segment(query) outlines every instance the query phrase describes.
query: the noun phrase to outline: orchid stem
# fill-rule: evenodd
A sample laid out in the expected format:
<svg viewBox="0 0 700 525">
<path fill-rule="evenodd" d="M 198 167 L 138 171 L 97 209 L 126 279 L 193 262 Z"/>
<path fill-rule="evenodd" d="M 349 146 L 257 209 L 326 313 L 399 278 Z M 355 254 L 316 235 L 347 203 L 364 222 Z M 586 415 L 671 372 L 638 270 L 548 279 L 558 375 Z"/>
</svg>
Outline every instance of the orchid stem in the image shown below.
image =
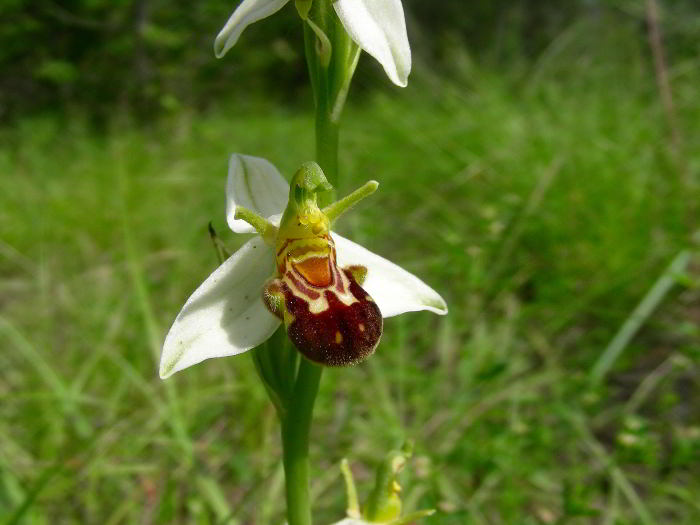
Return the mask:
<svg viewBox="0 0 700 525">
<path fill-rule="evenodd" d="M 338 182 L 338 158 L 337 151 L 339 139 L 339 125 L 331 120 L 330 111 L 330 101 L 326 99 L 316 107 L 316 119 L 315 123 L 316 133 L 316 160 L 321 167 L 327 179 L 334 188 L 337 188 Z M 329 204 L 335 199 L 335 190 L 320 193 L 320 206 Z"/>
<path fill-rule="evenodd" d="M 343 103 L 336 104 L 338 79 L 332 80 L 343 71 L 344 88 L 347 92 L 357 58 L 352 52 L 351 42 L 345 30 L 340 26 L 330 2 L 313 2 L 308 20 L 304 25 L 305 53 L 314 96 L 316 161 L 323 171 L 327 180 L 336 189 L 338 185 L 338 166 L 339 120 Z M 282 426 L 283 462 L 285 473 L 287 516 L 288 525 L 312 525 L 309 479 L 309 437 L 315 400 L 318 392 L 322 371 L 321 367 L 302 357 L 299 361 L 298 368 L 290 367 L 289 372 L 294 381 L 287 412 L 281 420 Z M 318 206 L 329 206 L 335 199 L 335 189 L 318 193 Z M 344 203 L 348 206 L 354 204 L 355 197 L 363 197 L 375 189 L 371 185 Z M 321 47 L 316 46 L 319 32 L 328 38 Z M 342 205 L 335 211 L 342 213 Z"/>
<path fill-rule="evenodd" d="M 283 462 L 285 472 L 287 511 L 288 525 L 312 525 L 309 483 L 309 436 L 314 405 L 320 382 L 322 368 L 302 357 L 300 364 L 288 412 L 282 424 Z"/>
<path fill-rule="evenodd" d="M 287 519 L 289 525 L 312 525 L 309 479 L 309 437 L 314 406 L 321 379 L 322 367 L 315 364 L 301 357 L 286 415 L 282 421 L 283 464 L 285 472 Z M 331 117 L 333 103 L 329 80 L 329 72 L 332 68 L 324 58 L 319 56 L 316 45 L 317 34 L 305 23 L 305 48 L 307 61 L 314 94 L 315 117 L 316 159 L 330 184 L 337 188 L 338 178 L 338 158 L 339 126 L 337 120 Z M 335 31 L 332 8 L 324 2 L 314 2 L 311 13 L 315 21 L 333 42 Z M 328 206 L 335 198 L 335 189 L 319 193 L 319 206 Z"/>
<path fill-rule="evenodd" d="M 329 40 L 331 48 L 331 63 L 326 62 L 324 57 L 318 54 L 316 42 L 318 37 L 315 32 L 308 24 L 304 24 L 305 53 L 314 95 L 315 117 L 316 160 L 321 167 L 329 183 L 337 189 L 338 175 L 339 112 L 334 119 L 334 90 L 331 80 L 332 74 L 336 74 L 336 69 L 345 69 L 349 66 L 343 62 L 347 59 L 342 52 L 344 41 L 348 39 L 343 29 L 336 26 L 336 17 L 330 2 L 314 2 L 310 14 Z M 319 205 L 326 206 L 335 200 L 334 190 L 321 193 Z"/>
</svg>

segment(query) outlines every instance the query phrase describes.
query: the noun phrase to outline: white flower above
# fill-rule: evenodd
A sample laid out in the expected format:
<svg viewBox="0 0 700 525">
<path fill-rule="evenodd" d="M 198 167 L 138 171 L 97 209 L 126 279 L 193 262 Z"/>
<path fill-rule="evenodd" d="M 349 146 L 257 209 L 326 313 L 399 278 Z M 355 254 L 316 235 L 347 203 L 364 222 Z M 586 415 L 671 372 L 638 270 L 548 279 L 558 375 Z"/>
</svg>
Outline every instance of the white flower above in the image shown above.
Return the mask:
<svg viewBox="0 0 700 525">
<path fill-rule="evenodd" d="M 411 68 L 411 53 L 406 30 L 405 19 L 401 0 L 334 0 L 332 4 L 339 19 L 348 34 L 358 46 L 372 56 L 381 64 L 390 80 L 398 86 L 405 87 Z M 215 39 L 214 47 L 216 56 L 220 58 L 235 45 L 243 31 L 250 25 L 279 11 L 289 0 L 243 0 L 236 9 Z"/>
<path fill-rule="evenodd" d="M 300 176 L 305 166 L 317 166 L 313 162 L 303 166 L 293 181 L 294 193 L 274 165 L 264 159 L 234 153 L 230 159 L 227 186 L 227 222 L 235 233 L 260 233 L 246 243 L 211 274 L 188 299 L 166 336 L 160 363 L 160 377 L 166 378 L 176 372 L 210 358 L 240 354 L 265 342 L 283 322 L 296 346 L 310 359 L 333 366 L 355 363 L 372 353 L 381 333 L 381 319 L 412 311 L 426 310 L 443 315 L 447 313 L 447 306 L 441 296 L 417 277 L 384 258 L 341 236 L 328 230 L 330 222 L 376 188 L 376 183 L 371 182 L 344 199 L 321 210 L 315 206 L 315 193 L 294 185 L 294 180 L 309 181 L 309 176 Z M 347 352 L 360 345 L 359 355 L 336 357 L 336 342 L 339 350 Z M 336 323 L 327 337 L 323 333 L 330 321 Z M 311 319 L 312 326 L 297 326 L 306 318 Z M 379 331 L 374 341 L 371 333 L 375 324 Z M 286 204 L 286 210 L 280 227 L 280 213 Z M 324 325 L 315 321 L 326 315 Z M 375 320 L 371 308 L 379 309 Z M 241 214 L 256 227 L 240 219 Z M 313 235 L 301 238 L 313 229 Z"/>
</svg>

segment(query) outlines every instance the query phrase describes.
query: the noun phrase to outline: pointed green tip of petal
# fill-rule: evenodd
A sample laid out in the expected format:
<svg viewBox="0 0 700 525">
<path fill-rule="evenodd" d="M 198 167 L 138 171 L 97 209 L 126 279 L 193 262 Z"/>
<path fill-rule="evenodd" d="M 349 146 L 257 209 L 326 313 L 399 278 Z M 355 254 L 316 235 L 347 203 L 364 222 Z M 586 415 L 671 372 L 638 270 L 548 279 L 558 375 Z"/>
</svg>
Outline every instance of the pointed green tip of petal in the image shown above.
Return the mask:
<svg viewBox="0 0 700 525">
<path fill-rule="evenodd" d="M 227 35 L 220 34 L 216 38 L 214 42 L 214 53 L 216 58 L 219 59 L 223 57 L 227 52 L 230 46 L 226 46 Z"/>
<path fill-rule="evenodd" d="M 428 309 L 439 315 L 446 315 L 448 312 L 448 308 L 446 303 L 441 297 L 435 298 L 430 297 L 425 299 L 424 303 L 427 308 Z"/>
<path fill-rule="evenodd" d="M 167 358 L 164 354 L 161 358 L 159 373 L 160 378 L 164 380 L 168 378 L 173 375 L 176 371 L 174 370 L 176 366 L 182 357 L 184 353 L 184 349 L 180 349 L 173 355 L 167 355 Z M 170 354 L 170 352 L 166 352 L 165 347 L 162 352 L 165 354 Z"/>
<path fill-rule="evenodd" d="M 159 375 L 160 379 L 164 380 L 171 376 L 173 374 L 173 370 L 175 363 L 176 362 L 172 361 L 165 365 L 161 364 L 160 370 L 159 371 Z"/>
</svg>

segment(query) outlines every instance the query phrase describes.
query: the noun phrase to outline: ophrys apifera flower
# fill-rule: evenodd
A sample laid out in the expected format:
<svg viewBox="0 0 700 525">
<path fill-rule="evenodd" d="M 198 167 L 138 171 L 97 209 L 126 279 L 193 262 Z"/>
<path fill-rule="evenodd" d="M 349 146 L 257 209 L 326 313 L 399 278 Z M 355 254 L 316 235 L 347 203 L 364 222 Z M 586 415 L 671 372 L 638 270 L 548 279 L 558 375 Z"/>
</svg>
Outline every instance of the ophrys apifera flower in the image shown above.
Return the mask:
<svg viewBox="0 0 700 525">
<path fill-rule="evenodd" d="M 305 164 L 296 172 L 289 186 L 272 163 L 260 158 L 235 154 L 230 159 L 227 187 L 227 221 L 234 232 L 259 234 L 246 243 L 207 278 L 186 302 L 166 337 L 161 358 L 160 373 L 162 378 L 209 358 L 239 354 L 265 342 L 283 321 L 292 341 L 302 354 L 312 361 L 330 366 L 339 366 L 357 363 L 374 352 L 382 332 L 383 318 L 411 311 L 426 310 L 445 315 L 448 309 L 440 295 L 414 275 L 385 259 L 331 231 L 332 222 L 359 201 L 376 190 L 378 183 L 371 181 L 346 197 L 322 209 L 317 205 L 317 193 L 331 188 L 319 166 L 312 162 Z"/>
<path fill-rule="evenodd" d="M 332 0 L 333 9 L 337 15 L 343 27 L 352 40 L 363 50 L 372 56 L 381 64 L 390 80 L 397 85 L 405 87 L 411 68 L 411 54 L 406 29 L 404 14 L 401 0 Z M 214 47 L 217 58 L 223 56 L 238 40 L 243 30 L 253 23 L 274 14 L 287 4 L 290 0 L 243 0 L 236 9 L 216 38 Z M 302 3 L 310 4 L 311 0 L 302 0 Z M 313 0 L 327 2 L 331 0 Z"/>
</svg>

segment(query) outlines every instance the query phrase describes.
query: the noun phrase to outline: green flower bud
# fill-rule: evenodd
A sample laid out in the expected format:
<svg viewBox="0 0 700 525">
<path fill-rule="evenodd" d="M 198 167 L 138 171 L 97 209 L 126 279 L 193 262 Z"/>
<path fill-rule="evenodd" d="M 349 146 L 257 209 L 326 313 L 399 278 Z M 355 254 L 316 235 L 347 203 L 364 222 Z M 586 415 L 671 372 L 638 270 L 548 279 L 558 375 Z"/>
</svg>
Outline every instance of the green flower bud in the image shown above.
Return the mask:
<svg viewBox="0 0 700 525">
<path fill-rule="evenodd" d="M 361 511 L 357 495 L 357 490 L 347 460 L 343 459 L 340 466 L 346 486 L 348 502 L 347 511 L 347 518 L 333 525 L 370 525 L 374 524 L 395 525 L 407 525 L 421 518 L 432 515 L 435 511 L 431 509 L 425 509 L 402 515 L 402 505 L 400 497 L 401 488 L 396 477 L 412 454 L 412 442 L 407 442 L 400 451 L 390 451 L 378 466 L 374 488 L 371 492 L 363 511 Z"/>
</svg>

